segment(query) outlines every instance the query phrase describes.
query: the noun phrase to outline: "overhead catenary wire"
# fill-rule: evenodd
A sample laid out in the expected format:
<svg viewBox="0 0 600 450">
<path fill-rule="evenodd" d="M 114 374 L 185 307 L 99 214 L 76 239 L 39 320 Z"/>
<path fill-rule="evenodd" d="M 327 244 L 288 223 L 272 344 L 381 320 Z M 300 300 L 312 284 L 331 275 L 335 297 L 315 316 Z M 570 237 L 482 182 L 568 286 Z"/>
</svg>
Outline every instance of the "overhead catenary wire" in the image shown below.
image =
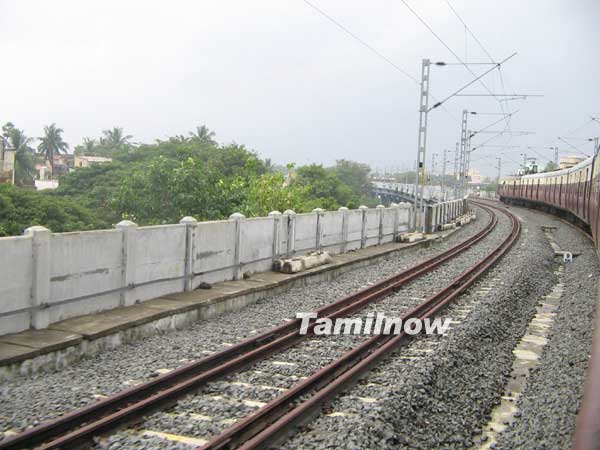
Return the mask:
<svg viewBox="0 0 600 450">
<path fill-rule="evenodd" d="M 452 5 L 449 0 L 445 0 L 445 2 L 450 9 L 457 18 L 463 25 L 465 29 L 472 37 L 479 46 L 491 61 L 494 62 L 495 61 L 493 57 L 483 44 L 463 19 L 458 12 Z M 507 102 L 509 99 L 506 94 L 506 90 L 501 68 L 502 67 L 498 66 L 498 72 L 500 80 L 502 91 L 504 95 L 504 99 L 498 99 L 502 113 L 506 113 L 501 102 L 504 101 L 505 105 L 509 112 L 511 112 Z M 510 122 L 511 121 L 507 120 L 507 127 L 510 131 Z"/>
<path fill-rule="evenodd" d="M 587 157 L 591 156 L 580 150 L 579 149 L 579 148 L 573 145 L 567 141 L 560 137 L 557 139 L 565 143 L 571 147 L 576 151 Z M 578 146 L 580 147 L 583 145 L 585 145 L 585 143 Z"/>
<path fill-rule="evenodd" d="M 481 81 L 480 78 L 475 73 L 460 57 L 433 29 L 408 3 L 406 0 L 400 0 L 407 8 L 432 34 L 459 62 L 463 64 L 466 69 L 475 77 L 476 77 L 480 84 L 491 94 L 493 94 L 486 84 Z M 502 104 L 496 96 L 496 98 L 502 111 L 504 112 L 504 108 Z"/>
<path fill-rule="evenodd" d="M 442 100 L 435 103 L 430 109 L 431 110 L 440 106 L 452 97 L 456 96 L 465 89 L 474 83 L 478 81 L 484 76 L 496 68 L 494 67 L 477 76 L 465 85 L 460 88 Z M 499 66 L 517 54 L 515 53 L 512 54 L 500 62 L 495 65 Z"/>
<path fill-rule="evenodd" d="M 406 70 L 399 66 L 381 52 L 354 33 L 351 30 L 321 8 L 309 0 L 303 0 L 303 2 L 328 20 L 345 33 L 370 51 L 379 58 L 401 73 L 420 87 L 420 81 Z M 456 121 L 460 120 L 444 107 L 441 107 Z M 431 93 L 431 97 L 436 101 L 437 100 Z"/>
<path fill-rule="evenodd" d="M 307 0 L 303 0 L 305 3 L 331 22 L 348 35 L 361 44 L 370 51 L 384 61 L 418 85 L 420 85 L 419 80 L 404 69 L 399 66 L 391 60 L 368 43 L 362 39 L 337 20 L 326 12 L 313 3 Z"/>
<path fill-rule="evenodd" d="M 484 131 L 487 130 L 500 122 L 504 121 L 507 117 L 509 118 L 519 112 L 519 110 L 517 110 L 513 112 L 500 119 L 493 122 L 477 131 L 473 131 L 471 137 L 475 136 L 475 135 Z M 499 134 L 503 134 L 506 133 L 506 127 L 504 131 L 499 132 Z"/>
</svg>

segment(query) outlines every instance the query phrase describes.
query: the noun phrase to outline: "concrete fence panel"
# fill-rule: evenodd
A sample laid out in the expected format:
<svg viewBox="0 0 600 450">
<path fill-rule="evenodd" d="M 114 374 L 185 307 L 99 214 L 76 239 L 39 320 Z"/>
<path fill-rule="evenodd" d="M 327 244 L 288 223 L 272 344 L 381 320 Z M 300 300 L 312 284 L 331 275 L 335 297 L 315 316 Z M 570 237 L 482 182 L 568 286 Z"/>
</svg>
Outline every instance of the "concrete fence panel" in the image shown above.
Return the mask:
<svg viewBox="0 0 600 450">
<path fill-rule="evenodd" d="M 412 207 L 410 204 L 405 203 L 398 205 L 399 223 L 399 227 L 398 232 L 401 233 L 406 232 L 410 230 L 412 226 L 412 219 L 411 215 Z"/>
<path fill-rule="evenodd" d="M 391 242 L 394 240 L 396 221 L 397 210 L 398 211 L 397 207 L 393 207 L 391 208 L 386 208 L 382 210 L 382 228 L 381 230 L 382 234 L 381 239 L 381 243 L 386 243 Z"/>
<path fill-rule="evenodd" d="M 295 254 L 303 254 L 315 250 L 317 245 L 317 213 L 306 213 L 304 214 L 297 214 L 295 217 L 296 224 L 295 225 Z"/>
<path fill-rule="evenodd" d="M 186 226 L 177 224 L 146 227 L 140 227 L 137 231 L 133 247 L 133 263 L 135 267 L 133 281 L 135 288 L 128 292 L 128 296 L 125 304 L 129 305 L 170 293 L 181 291 L 183 287 L 183 278 L 185 274 L 186 234 Z"/>
<path fill-rule="evenodd" d="M 122 284 L 122 235 L 117 229 L 96 231 L 51 234 L 49 250 L 50 260 L 49 283 L 50 281 L 48 303 L 51 307 L 44 311 L 49 314 L 48 321 L 52 323 L 77 315 L 88 314 L 114 308 L 119 306 Z"/>
<path fill-rule="evenodd" d="M 361 240 L 363 224 L 363 212 L 360 210 L 350 210 L 347 212 L 348 224 L 348 235 L 347 239 L 348 241 L 346 247 L 347 251 L 354 250 L 361 248 Z"/>
<path fill-rule="evenodd" d="M 380 220 L 380 213 L 378 209 L 365 209 L 365 247 L 375 245 L 377 245 L 379 240 Z"/>
<path fill-rule="evenodd" d="M 240 261 L 242 273 L 247 273 L 251 274 L 257 272 L 271 270 L 273 259 L 273 249 L 274 217 L 268 217 L 266 218 L 255 218 L 242 220 L 240 223 L 241 228 L 240 251 Z"/>
<path fill-rule="evenodd" d="M 208 282 L 210 283 L 232 279 L 235 271 L 235 265 L 236 225 L 234 220 L 201 222 L 197 226 L 195 236 L 193 266 L 194 277 L 193 288 L 197 287 L 202 282 Z"/>
<path fill-rule="evenodd" d="M 17 314 L 5 315 L 2 314 L 29 308 L 31 304 L 31 288 L 33 269 L 32 246 L 32 238 L 28 236 L 0 238 L 0 330 L 1 334 L 16 332 L 29 328 L 30 324 L 30 311 L 25 311 Z"/>
<path fill-rule="evenodd" d="M 345 243 L 343 233 L 343 224 L 344 214 L 340 211 L 333 212 L 325 212 L 320 216 L 322 233 L 321 240 L 321 246 L 322 250 L 335 254 L 340 253 Z"/>
</svg>

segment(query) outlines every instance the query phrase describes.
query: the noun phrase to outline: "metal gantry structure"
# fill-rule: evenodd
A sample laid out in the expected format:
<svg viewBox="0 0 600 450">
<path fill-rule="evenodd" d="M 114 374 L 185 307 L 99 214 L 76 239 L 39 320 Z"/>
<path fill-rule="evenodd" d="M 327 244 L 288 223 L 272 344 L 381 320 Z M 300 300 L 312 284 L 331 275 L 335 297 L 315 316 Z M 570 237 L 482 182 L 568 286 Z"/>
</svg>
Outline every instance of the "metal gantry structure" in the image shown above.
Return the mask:
<svg viewBox="0 0 600 450">
<path fill-rule="evenodd" d="M 460 155 L 459 178 L 460 176 L 459 185 L 459 194 L 462 198 L 466 193 L 466 182 L 468 175 L 468 168 L 469 158 L 468 158 L 470 139 L 470 130 L 468 130 L 468 110 L 464 109 L 462 113 L 460 141 Z"/>
<path fill-rule="evenodd" d="M 460 179 L 460 174 L 459 170 L 460 164 L 459 160 L 460 158 L 459 144 L 457 141 L 455 145 L 454 166 L 454 171 L 453 175 L 454 181 L 454 198 L 458 198 L 458 187 Z"/>
<path fill-rule="evenodd" d="M 453 97 L 457 96 L 467 88 L 497 68 L 516 55 L 516 52 L 497 63 L 488 63 L 494 66 L 478 76 L 466 66 L 469 64 L 459 60 L 463 66 L 467 67 L 475 78 L 464 85 L 460 88 L 441 100 L 437 101 L 433 106 L 429 106 L 430 75 L 431 63 L 430 59 L 424 58 L 422 62 L 420 87 L 419 108 L 418 151 L 416 162 L 416 171 L 414 188 L 415 198 L 415 210 L 424 212 L 424 189 L 426 177 L 427 128 L 428 122 L 428 114 L 431 110 L 440 106 Z M 470 159 L 470 146 L 471 132 L 467 128 L 467 110 L 463 110 L 463 117 L 461 129 L 461 135 L 460 154 L 458 159 L 459 185 L 461 196 L 465 196 L 467 189 L 467 181 Z M 435 65 L 444 66 L 449 64 L 442 62 L 436 62 Z M 495 97 L 502 96 L 493 94 L 489 91 Z M 415 214 L 415 227 L 417 214 Z M 467 94 L 471 95 L 481 95 L 479 94 Z"/>
<path fill-rule="evenodd" d="M 446 202 L 446 191 L 445 180 L 446 176 L 447 150 L 445 147 L 443 150 L 442 172 L 441 175 L 441 190 L 442 200 Z"/>
<path fill-rule="evenodd" d="M 424 194 L 426 155 L 427 131 L 427 124 L 429 109 L 429 87 L 430 69 L 431 63 L 429 59 L 422 59 L 421 81 L 420 86 L 419 126 L 418 141 L 418 149 L 415 186 L 415 207 L 416 211 L 424 211 Z M 423 228 L 426 222 L 423 219 Z"/>
<path fill-rule="evenodd" d="M 501 177 L 502 167 L 502 159 L 501 157 L 497 157 L 498 164 L 497 167 L 498 172 L 497 175 L 497 179 L 496 184 L 499 185 Z"/>
</svg>

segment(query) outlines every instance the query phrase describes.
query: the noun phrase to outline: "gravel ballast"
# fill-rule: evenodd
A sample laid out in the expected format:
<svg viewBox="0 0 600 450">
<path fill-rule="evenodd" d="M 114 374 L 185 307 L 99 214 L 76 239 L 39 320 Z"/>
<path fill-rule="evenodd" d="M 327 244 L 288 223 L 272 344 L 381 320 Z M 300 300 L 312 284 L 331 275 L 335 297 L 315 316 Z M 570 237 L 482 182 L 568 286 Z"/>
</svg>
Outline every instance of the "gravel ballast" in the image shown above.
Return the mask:
<svg viewBox="0 0 600 450">
<path fill-rule="evenodd" d="M 537 220 L 545 224 L 550 222 L 558 228 L 553 237 L 562 250 L 580 254 L 570 263 L 564 264 L 564 276 L 565 291 L 562 296 L 552 330 L 538 366 L 532 371 L 519 406 L 520 416 L 500 438 L 496 449 L 529 449 L 534 448 L 547 449 L 570 448 L 577 412 L 580 407 L 594 328 L 596 285 L 600 268 L 597 255 L 590 240 L 558 220 L 551 220 L 546 216 Z"/>
<path fill-rule="evenodd" d="M 410 346 L 401 350 L 382 364 L 360 384 L 332 403 L 332 409 L 346 415 L 324 416 L 307 426 L 308 430 L 298 434 L 285 444 L 285 448 L 319 448 L 343 446 L 347 448 L 467 448 L 473 444 L 473 437 L 487 421 L 489 413 L 502 394 L 512 363 L 512 350 L 534 312 L 537 299 L 550 290 L 554 282 L 552 252 L 539 226 L 530 222 L 530 213 L 520 210 L 519 214 L 526 218 L 521 238 L 504 259 L 442 315 L 451 317 L 460 309 L 475 304 L 470 314 L 443 337 L 427 352 L 415 359 L 409 359 L 416 352 Z M 370 398 L 378 400 L 370 403 L 361 402 L 356 398 Z M 421 339 L 421 345 L 434 337 L 429 336 Z"/>
</svg>

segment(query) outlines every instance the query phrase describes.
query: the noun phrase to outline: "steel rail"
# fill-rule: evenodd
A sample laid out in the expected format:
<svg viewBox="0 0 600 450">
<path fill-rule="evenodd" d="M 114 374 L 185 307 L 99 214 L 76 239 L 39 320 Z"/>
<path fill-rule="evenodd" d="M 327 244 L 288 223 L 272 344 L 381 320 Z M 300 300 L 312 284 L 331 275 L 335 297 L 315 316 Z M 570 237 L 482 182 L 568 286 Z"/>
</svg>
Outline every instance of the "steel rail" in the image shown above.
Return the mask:
<svg viewBox="0 0 600 450">
<path fill-rule="evenodd" d="M 408 337 L 403 332 L 397 335 L 376 335 L 368 339 L 307 379 L 299 383 L 254 413 L 236 424 L 200 448 L 206 450 L 239 448 L 246 450 L 271 447 L 298 425 L 305 423 L 320 410 L 321 406 L 343 390 L 354 384 L 357 380 L 397 348 Z M 456 278 L 447 286 L 421 304 L 402 316 L 403 323 L 410 318 L 427 318 L 434 315 L 469 287 L 510 249 L 520 234 L 520 222 L 513 213 L 500 210 L 511 219 L 512 227 L 510 235 L 488 255 Z M 298 404 L 299 401 L 313 391 L 312 397 Z"/>
<path fill-rule="evenodd" d="M 233 373 L 287 348 L 310 335 L 314 322 L 306 335 L 298 335 L 301 319 L 295 319 L 278 326 L 258 336 L 248 339 L 225 350 L 188 364 L 147 382 L 127 389 L 100 401 L 39 425 L 15 436 L 0 442 L 0 450 L 17 449 L 45 444 L 42 448 L 55 448 L 79 445 L 97 435 L 119 426 L 138 420 L 141 416 L 175 403 L 175 396 L 179 397 L 199 388 L 205 383 Z M 459 244 L 440 254 L 377 283 L 315 310 L 319 317 L 337 317 L 355 312 L 370 303 L 386 296 L 401 286 L 430 271 L 461 253 L 482 239 L 495 228 L 498 219 L 487 206 L 481 206 L 491 217 L 484 229 Z"/>
</svg>

